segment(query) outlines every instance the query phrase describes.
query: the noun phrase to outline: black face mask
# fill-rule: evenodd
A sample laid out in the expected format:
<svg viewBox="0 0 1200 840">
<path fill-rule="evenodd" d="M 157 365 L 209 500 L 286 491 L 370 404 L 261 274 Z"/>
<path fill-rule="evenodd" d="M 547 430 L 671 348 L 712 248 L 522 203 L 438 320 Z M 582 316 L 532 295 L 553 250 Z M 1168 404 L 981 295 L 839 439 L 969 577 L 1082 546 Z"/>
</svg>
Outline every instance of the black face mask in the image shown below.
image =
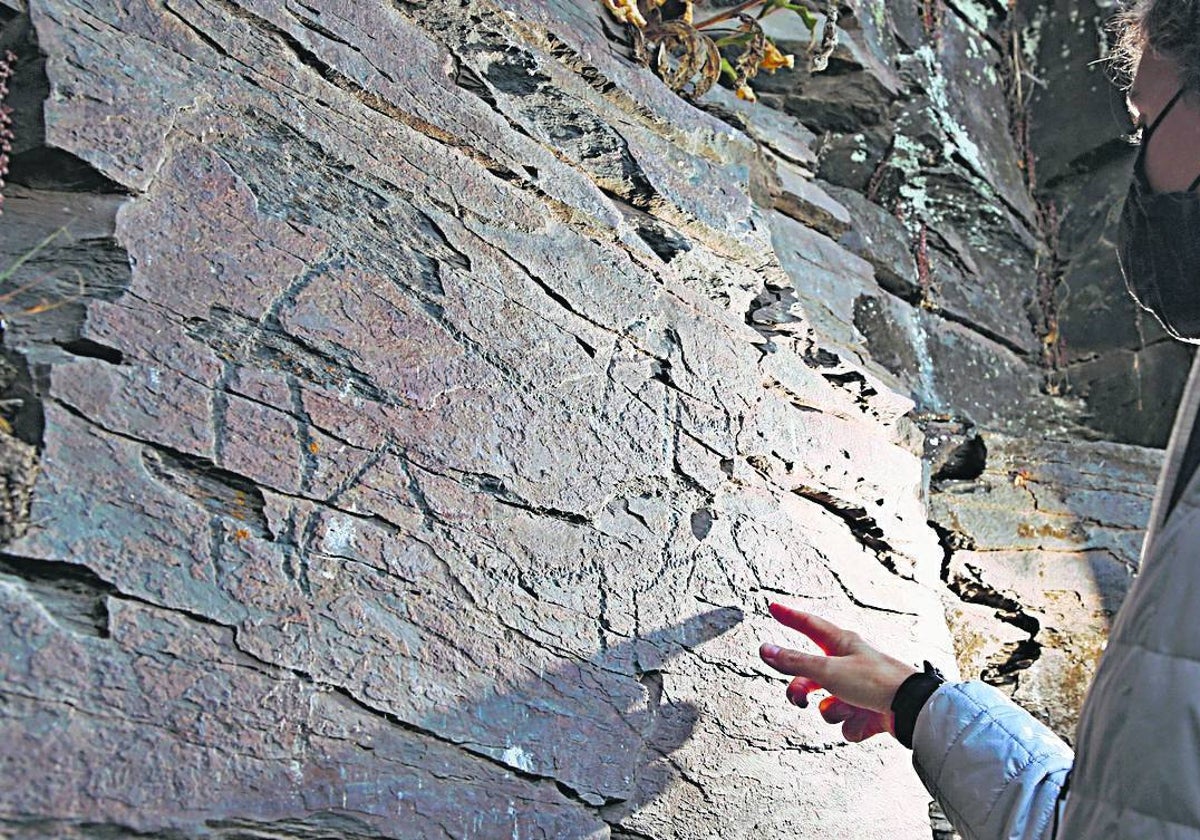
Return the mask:
<svg viewBox="0 0 1200 840">
<path fill-rule="evenodd" d="M 1154 193 L 1147 180 L 1144 167 L 1146 149 L 1154 132 L 1184 93 L 1180 90 L 1144 134 L 1141 147 L 1134 165 L 1134 176 L 1122 211 L 1118 239 L 1119 257 L 1128 290 L 1139 305 L 1153 314 L 1172 337 L 1192 343 L 1200 343 L 1200 195 L 1195 192 L 1200 183 L 1199 175 L 1186 192 Z"/>
</svg>

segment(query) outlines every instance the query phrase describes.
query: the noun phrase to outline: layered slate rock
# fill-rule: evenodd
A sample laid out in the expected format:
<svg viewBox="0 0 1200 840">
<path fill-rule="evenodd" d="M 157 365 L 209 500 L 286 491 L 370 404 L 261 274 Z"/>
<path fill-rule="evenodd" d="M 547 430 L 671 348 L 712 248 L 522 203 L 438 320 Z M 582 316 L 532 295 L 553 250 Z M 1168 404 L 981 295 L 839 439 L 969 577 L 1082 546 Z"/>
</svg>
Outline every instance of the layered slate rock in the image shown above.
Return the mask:
<svg viewBox="0 0 1200 840">
<path fill-rule="evenodd" d="M 896 745 L 846 745 L 815 716 L 784 706 L 783 681 L 756 661 L 759 641 L 784 638 L 763 609 L 779 598 L 863 630 L 906 658 L 953 658 L 936 590 L 940 550 L 923 511 L 920 437 L 905 416 L 913 405 L 796 306 L 778 324 L 755 318 L 770 291 L 806 286 L 818 269 L 785 269 L 772 246 L 771 164 L 745 132 L 684 102 L 626 59 L 595 2 L 292 3 L 218 0 L 116 7 L 84 0 L 33 0 L 27 9 L 46 60 L 45 150 L 23 160 L 29 205 L 85 201 L 42 164 L 69 159 L 103 194 L 75 237 L 121 259 L 81 263 L 82 290 L 58 332 L 18 318 L 5 340 L 31 367 L 27 404 L 40 462 L 24 536 L 6 546 L 1 568 L 4 786 L 0 816 L 6 834 L 348 837 L 808 836 L 917 837 L 928 832 L 925 795 Z M 825 230 L 810 246 L 836 265 L 863 263 Z M 834 205 L 793 179 L 789 193 L 840 218 Z M 803 168 L 806 154 L 780 141 L 772 152 Z M 6 248 L 6 260 L 36 244 L 33 233 Z"/>
<path fill-rule="evenodd" d="M 1160 459 L 1154 448 L 1165 442 L 1192 350 L 1169 340 L 1128 299 L 1115 257 L 1116 223 L 1132 153 L 1121 95 L 1103 66 L 1104 24 L 1111 3 L 987 4 L 965 1 L 942 4 L 854 3 L 831 61 L 832 77 L 792 85 L 774 76 L 759 85 L 765 99 L 822 132 L 817 174 L 822 187 L 851 217 L 850 227 L 830 234 L 857 257 L 794 294 L 841 348 L 865 348 L 866 365 L 917 402 L 932 485 L 931 516 L 944 534 L 949 559 L 943 570 L 962 671 L 1002 685 L 1068 738 L 1107 626 L 1134 569 Z M 1071 495 L 1073 483 L 1092 484 L 1095 498 L 1076 516 L 1066 505 L 1049 524 L 1032 497 L 1004 489 L 995 472 L 1061 471 L 1073 464 L 1087 476 L 1058 475 L 1053 493 Z M 782 259 L 793 266 L 814 262 L 813 231 L 778 219 L 772 229 Z M 1090 526 L 1065 543 L 1045 545 L 1046 533 L 1094 515 L 1123 535 L 1119 545 L 1100 540 Z M 1138 487 L 1136 506 L 1114 496 L 1122 515 L 1097 511 L 1106 488 Z M 789 21 L 774 32 L 802 51 L 808 38 Z M 789 200 L 780 207 L 802 221 L 820 205 Z M 974 508 L 982 486 L 989 503 Z M 839 94 L 847 107 L 829 108 Z"/>
<path fill-rule="evenodd" d="M 1061 440 L 1032 441 L 992 434 L 976 445 L 986 447 L 986 464 L 974 478 L 944 480 L 931 500 L 931 515 L 946 528 L 947 556 L 945 574 L 950 591 L 961 601 L 949 609 L 962 674 L 997 685 L 1071 741 L 1080 708 L 1112 619 L 1135 575 L 1162 452 L 1128 445 Z"/>
<path fill-rule="evenodd" d="M 1039 179 L 1056 210 L 1060 253 L 1065 268 L 1059 310 L 1071 386 L 1086 401 L 1085 424 L 1107 439 L 1153 447 L 1165 446 L 1195 348 L 1169 340 L 1153 317 L 1133 304 L 1115 256 L 1120 210 L 1128 189 L 1132 163 L 1137 151 L 1123 91 L 1112 82 L 1113 73 L 1104 63 L 1112 3 L 1090 0 L 1053 3 L 1027 3 L 1028 29 L 1027 50 L 1042 72 L 1044 83 L 1032 89 L 1029 106 Z"/>
<path fill-rule="evenodd" d="M 762 606 L 782 598 L 861 629 L 896 653 L 997 682 L 1068 737 L 1106 626 L 1132 571 L 1159 456 L 1153 451 L 1083 439 L 1160 444 L 1189 354 L 1131 318 L 1111 256 L 1115 204 L 1129 154 L 1096 67 L 1102 9 L 1085 4 L 845 3 L 829 72 L 762 75 L 755 107 L 718 88 L 692 107 L 628 59 L 628 36 L 591 0 L 283 3 L 272 0 L 193 0 L 116 8 L 83 0 L 0 0 L 0 42 L 21 55 L 11 97 L 20 125 L 0 242 L 0 266 L 31 256 L 5 287 L 0 452 L 5 467 L 0 594 L 3 605 L 5 781 L 0 820 L 11 835 L 462 837 L 928 836 L 924 794 L 894 746 L 848 746 L 811 714 L 782 708 L 782 681 L 756 662 L 757 642 L 781 638 Z M 1044 360 L 1055 323 L 1066 340 L 1066 386 L 1087 403 L 1047 395 Z M 803 62 L 809 32 L 786 14 L 766 19 L 774 36 Z M 925 526 L 924 486 L 943 542 Z M 1051 307 L 1039 285 L 1062 277 Z"/>
<path fill-rule="evenodd" d="M 1019 152 L 1006 72 L 1015 17 L 967 3 L 911 5 L 855 2 L 840 20 L 839 39 L 826 74 L 766 75 L 753 80 L 762 102 L 793 116 L 820 136 L 814 182 L 800 190 L 789 168 L 781 167 L 778 208 L 799 225 L 778 221 L 771 227 L 776 246 L 793 276 L 798 266 L 829 261 L 811 242 L 814 227 L 860 258 L 826 272 L 837 279 L 796 287 L 795 295 L 826 335 L 913 397 L 924 416 L 952 415 L 1011 434 L 1070 428 L 1078 423 L 1082 405 L 1046 394 L 1045 333 L 1040 331 L 1039 268 L 1047 262 L 1052 247 Z M 794 14 L 768 17 L 763 24 L 781 45 L 802 55 L 810 43 L 808 31 Z M 841 224 L 839 210 L 849 215 L 849 225 Z"/>
</svg>

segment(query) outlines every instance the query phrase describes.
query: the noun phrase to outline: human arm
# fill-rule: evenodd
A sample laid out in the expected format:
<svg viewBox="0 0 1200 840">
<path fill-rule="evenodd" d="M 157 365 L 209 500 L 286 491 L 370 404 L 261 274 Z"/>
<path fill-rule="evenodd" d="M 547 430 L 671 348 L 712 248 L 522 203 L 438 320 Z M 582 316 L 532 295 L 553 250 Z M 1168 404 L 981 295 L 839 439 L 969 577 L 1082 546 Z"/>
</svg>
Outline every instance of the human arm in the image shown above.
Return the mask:
<svg viewBox="0 0 1200 840">
<path fill-rule="evenodd" d="M 773 603 L 769 608 L 773 617 L 784 625 L 805 635 L 821 648 L 823 654 L 813 654 L 765 643 L 760 649 L 760 655 L 767 664 L 779 671 L 794 676 L 786 691 L 788 701 L 802 708 L 807 706 L 809 694 L 824 687 L 832 694 L 819 704 L 821 715 L 829 723 L 842 725 L 843 734 L 849 742 L 858 742 L 884 732 L 894 734 L 894 721 L 891 706 L 892 700 L 901 684 L 918 670 L 873 648 L 858 634 L 839 627 L 817 616 Z"/>
<path fill-rule="evenodd" d="M 913 742 L 913 762 L 919 778 L 966 840 L 1001 838 L 1016 840 L 1052 840 L 1056 808 L 1074 760 L 1072 750 L 1050 730 L 994 688 L 978 681 L 945 685 L 933 694 L 917 718 Z"/>
<path fill-rule="evenodd" d="M 1053 733 L 995 689 L 979 682 L 942 685 L 928 700 L 917 716 L 913 735 L 914 763 L 919 776 L 965 840 L 1050 840 L 1059 793 L 1074 759 L 1069 748 Z M 767 665 L 794 677 L 787 690 L 788 701 L 807 706 L 807 695 L 821 687 L 832 693 L 819 704 L 824 720 L 841 724 L 847 740 L 860 741 L 882 732 L 895 733 L 890 704 L 897 687 L 917 670 L 872 648 L 863 638 L 815 616 L 774 604 L 770 612 L 781 623 L 809 637 L 825 652 L 822 656 L 765 644 L 759 651 Z"/>
</svg>

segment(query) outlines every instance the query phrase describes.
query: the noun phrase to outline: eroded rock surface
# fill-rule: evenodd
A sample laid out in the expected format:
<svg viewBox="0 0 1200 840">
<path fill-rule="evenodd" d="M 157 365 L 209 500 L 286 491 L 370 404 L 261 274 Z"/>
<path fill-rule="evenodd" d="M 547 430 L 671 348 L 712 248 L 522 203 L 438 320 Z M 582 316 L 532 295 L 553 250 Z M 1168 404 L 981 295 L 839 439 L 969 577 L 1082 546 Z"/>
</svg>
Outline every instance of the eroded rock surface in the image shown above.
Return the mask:
<svg viewBox="0 0 1200 840">
<path fill-rule="evenodd" d="M 0 816 L 6 834 L 414 837 L 651 837 L 844 835 L 913 838 L 928 834 L 927 799 L 896 745 L 855 746 L 783 701 L 783 681 L 756 661 L 758 641 L 779 636 L 762 607 L 780 597 L 887 639 L 902 656 L 952 656 L 937 593 L 938 538 L 925 524 L 919 435 L 905 415 L 913 404 L 823 337 L 799 307 L 779 327 L 754 318 L 765 290 L 804 284 L 808 269 L 789 279 L 771 245 L 772 198 L 755 199 L 771 165 L 748 134 L 684 102 L 625 58 L 598 3 L 173 2 L 120 7 L 72 0 L 35 0 L 27 10 L 46 63 L 45 148 L 90 166 L 93 210 L 28 153 L 24 191 L 14 191 L 5 213 L 30 229 L 3 245 L 10 261 L 56 223 L 38 208 L 60 201 L 92 225 L 69 240 L 99 243 L 125 271 L 81 263 L 83 292 L 59 323 L 17 318 L 6 339 L 35 366 L 40 463 L 26 535 L 7 546 L 0 577 L 4 622 L 4 769 Z M 805 245 L 837 265 L 855 260 L 828 225 Z M 848 218 L 793 175 L 789 191 L 844 225 Z M 803 167 L 806 154 L 780 141 L 774 151 Z"/>
<path fill-rule="evenodd" d="M 997 685 L 1056 729 L 1065 739 L 1073 738 L 1078 712 L 1112 619 L 1134 575 L 1161 459 L 1160 452 L 1127 445 L 1073 441 L 1037 441 L 988 435 L 986 468 L 972 480 L 947 480 L 932 497 L 931 515 L 948 529 L 949 550 L 944 577 L 958 602 L 949 609 L 961 671 Z"/>
<path fill-rule="evenodd" d="M 1100 7 L 1072 18 L 1072 5 L 848 2 L 828 73 L 760 76 L 757 107 L 718 89 L 693 106 L 629 59 L 627 36 L 593 0 L 309 0 L 181 0 L 116 7 L 87 0 L 0 0 L 0 39 L 22 55 L 11 99 L 21 120 L 0 238 L 0 266 L 31 256 L 7 285 L 3 414 L 16 444 L 0 567 L 5 781 L 0 823 L 13 836 L 422 837 L 929 837 L 927 797 L 895 744 L 847 745 L 813 714 L 784 707 L 781 680 L 757 662 L 757 642 L 782 637 L 762 608 L 780 598 L 860 629 L 897 655 L 999 683 L 1068 737 L 1109 618 L 1129 583 L 1157 467 L 1160 440 L 1186 353 L 1126 326 L 1108 248 L 1122 154 L 1109 133 L 1085 131 L 1103 107 L 1076 109 L 1062 136 L 1045 126 L 1092 65 L 1074 58 L 1029 95 L 1022 86 L 1062 37 L 1099 49 Z M 794 15 L 766 19 L 780 46 L 803 53 L 810 35 Z M 1098 137 L 1096 150 L 1072 151 L 1078 136 Z"/>
</svg>

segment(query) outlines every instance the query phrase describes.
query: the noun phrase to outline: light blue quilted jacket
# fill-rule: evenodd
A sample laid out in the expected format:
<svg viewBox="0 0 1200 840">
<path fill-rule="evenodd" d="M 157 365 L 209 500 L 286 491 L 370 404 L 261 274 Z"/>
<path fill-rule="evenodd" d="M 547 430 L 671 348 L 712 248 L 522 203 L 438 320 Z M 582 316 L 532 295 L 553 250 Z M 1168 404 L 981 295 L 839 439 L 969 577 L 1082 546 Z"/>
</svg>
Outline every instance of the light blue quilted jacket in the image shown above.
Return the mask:
<svg viewBox="0 0 1200 840">
<path fill-rule="evenodd" d="M 1166 507 L 1200 403 L 1200 361 L 1194 366 L 1170 443 L 1145 543 L 1140 572 L 1111 629 L 1108 644 L 1083 709 L 1077 736 L 1077 759 L 1060 739 L 996 690 L 977 682 L 942 686 L 919 714 L 914 732 L 914 764 L 921 779 L 966 840 L 1051 840 L 1058 820 L 1056 840 L 1200 840 L 1200 471 L 1193 478 L 1168 517 Z M 1071 772 L 1063 813 L 1056 815 L 1061 788 Z"/>
</svg>

